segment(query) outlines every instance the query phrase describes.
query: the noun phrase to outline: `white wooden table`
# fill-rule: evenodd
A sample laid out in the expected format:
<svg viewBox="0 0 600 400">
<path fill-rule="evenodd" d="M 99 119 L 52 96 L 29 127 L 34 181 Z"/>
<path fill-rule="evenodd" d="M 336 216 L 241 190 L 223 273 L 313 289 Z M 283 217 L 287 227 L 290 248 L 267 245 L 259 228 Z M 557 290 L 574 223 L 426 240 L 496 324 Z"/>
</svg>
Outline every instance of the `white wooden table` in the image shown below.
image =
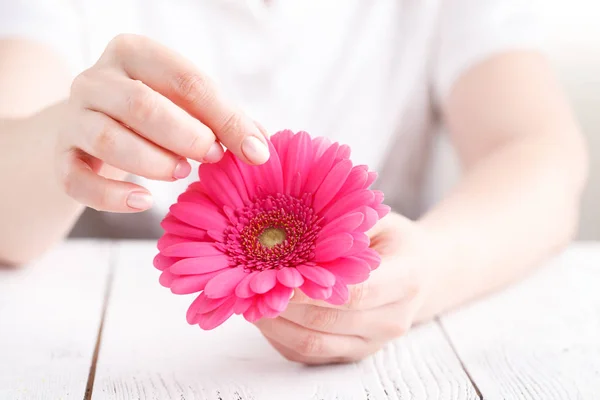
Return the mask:
<svg viewBox="0 0 600 400">
<path fill-rule="evenodd" d="M 600 244 L 576 244 L 528 279 L 502 292 L 467 306 L 426 325 L 419 326 L 369 359 L 350 365 L 310 368 L 288 362 L 271 349 L 253 326 L 240 319 L 231 320 L 215 331 L 204 332 L 185 323 L 185 312 L 191 297 L 173 295 L 157 283 L 158 273 L 150 264 L 155 252 L 152 242 L 104 242 L 77 241 L 64 244 L 33 265 L 20 269 L 0 269 L 0 399 L 192 399 L 231 400 L 456 399 L 600 399 Z"/>
</svg>

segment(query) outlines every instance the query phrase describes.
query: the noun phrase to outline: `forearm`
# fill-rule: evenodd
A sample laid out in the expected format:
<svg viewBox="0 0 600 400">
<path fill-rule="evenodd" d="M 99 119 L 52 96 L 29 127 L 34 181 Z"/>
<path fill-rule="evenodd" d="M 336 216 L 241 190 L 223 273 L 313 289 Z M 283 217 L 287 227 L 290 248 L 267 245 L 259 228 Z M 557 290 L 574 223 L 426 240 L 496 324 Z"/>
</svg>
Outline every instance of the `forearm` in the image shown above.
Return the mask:
<svg viewBox="0 0 600 400">
<path fill-rule="evenodd" d="M 67 196 L 61 188 L 56 174 L 54 160 L 56 135 L 64 114 L 65 104 L 59 104 L 47 108 L 31 117 L 16 119 L 0 119 L 0 182 L 2 182 L 2 195 L 0 201 L 0 262 L 12 264 L 20 264 L 28 261 L 64 237 L 68 232 L 82 210 L 81 206 Z"/>
<path fill-rule="evenodd" d="M 418 222 L 432 240 L 433 256 L 429 270 L 432 286 L 418 317 L 424 319 L 505 285 L 530 271 L 534 267 L 568 243 L 577 226 L 579 199 L 587 173 L 586 154 L 578 133 L 572 134 L 530 136 L 512 141 L 498 148 L 469 168 L 459 185 L 436 207 Z"/>
</svg>

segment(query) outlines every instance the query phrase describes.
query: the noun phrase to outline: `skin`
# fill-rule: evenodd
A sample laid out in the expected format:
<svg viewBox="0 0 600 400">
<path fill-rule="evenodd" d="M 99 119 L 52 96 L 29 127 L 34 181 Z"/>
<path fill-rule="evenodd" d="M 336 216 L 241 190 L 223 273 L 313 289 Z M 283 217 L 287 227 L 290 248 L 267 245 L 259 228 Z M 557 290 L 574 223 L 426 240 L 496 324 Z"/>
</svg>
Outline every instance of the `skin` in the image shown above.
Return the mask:
<svg viewBox="0 0 600 400">
<path fill-rule="evenodd" d="M 369 231 L 373 247 L 382 255 L 382 263 L 366 283 L 352 287 L 349 304 L 333 306 L 296 293 L 288 309 L 277 319 L 263 319 L 255 324 L 274 347 L 289 360 L 310 364 L 319 364 L 354 361 L 373 353 L 389 340 L 404 334 L 414 324 L 504 286 L 524 276 L 569 242 L 577 226 L 580 198 L 588 167 L 586 148 L 570 108 L 546 59 L 532 52 L 507 52 L 479 63 L 461 77 L 441 106 L 452 140 L 464 168 L 462 180 L 449 195 L 417 222 L 392 213 Z M 28 262 L 64 237 L 85 205 L 99 209 L 122 212 L 140 211 L 126 202 L 131 193 L 149 194 L 143 188 L 119 181 L 129 172 L 156 179 L 175 180 L 177 164 L 186 157 L 213 162 L 221 156 L 206 156 L 216 138 L 248 162 L 263 162 L 246 158 L 241 144 L 246 136 L 261 138 L 264 133 L 219 95 L 208 79 L 178 56 L 142 37 L 122 36 L 112 42 L 98 63 L 70 83 L 58 55 L 27 41 L 0 41 L 0 93 L 9 93 L 10 102 L 0 103 L 0 179 L 11 191 L 0 197 L 0 252 L 0 258 L 15 265 Z M 18 67 L 32 60 L 46 68 L 29 70 Z M 158 132 L 176 126 L 172 138 L 161 136 Z M 153 63 L 143 62 L 152 53 Z M 184 109 L 198 120 L 189 117 L 180 110 Z M 169 76 L 160 83 L 157 76 Z M 111 87 L 109 96 L 102 90 Z"/>
</svg>

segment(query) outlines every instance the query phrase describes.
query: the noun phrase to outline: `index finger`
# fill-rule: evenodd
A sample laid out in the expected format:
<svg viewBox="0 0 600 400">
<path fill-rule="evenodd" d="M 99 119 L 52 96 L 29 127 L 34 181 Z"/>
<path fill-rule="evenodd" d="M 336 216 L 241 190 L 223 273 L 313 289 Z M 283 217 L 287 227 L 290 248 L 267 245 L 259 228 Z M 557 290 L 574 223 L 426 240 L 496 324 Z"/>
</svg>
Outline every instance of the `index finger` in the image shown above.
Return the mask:
<svg viewBox="0 0 600 400">
<path fill-rule="evenodd" d="M 173 51 L 162 45 L 142 36 L 132 35 L 120 35 L 110 43 L 117 62 L 130 77 L 141 81 L 154 90 L 163 95 L 198 119 L 212 130 L 217 138 L 241 160 L 251 164 L 262 164 L 268 160 L 269 152 L 265 135 L 251 119 L 225 99 L 210 78 L 197 69 L 190 61 Z"/>
</svg>

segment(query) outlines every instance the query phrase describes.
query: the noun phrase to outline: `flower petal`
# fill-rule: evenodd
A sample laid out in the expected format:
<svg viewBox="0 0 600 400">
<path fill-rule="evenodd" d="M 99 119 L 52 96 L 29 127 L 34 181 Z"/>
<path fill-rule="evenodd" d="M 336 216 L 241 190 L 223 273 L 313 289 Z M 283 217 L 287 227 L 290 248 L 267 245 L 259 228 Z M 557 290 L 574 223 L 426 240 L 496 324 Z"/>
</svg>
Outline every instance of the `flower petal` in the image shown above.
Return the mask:
<svg viewBox="0 0 600 400">
<path fill-rule="evenodd" d="M 199 275 L 187 275 L 174 278 L 170 286 L 171 292 L 175 294 L 188 294 L 197 292 L 202 291 L 205 287 L 207 282 L 214 277 L 221 273 L 221 270 Z"/>
<path fill-rule="evenodd" d="M 314 154 L 313 160 L 315 161 L 322 156 L 327 149 L 332 145 L 331 141 L 328 138 L 321 136 L 314 138 L 312 142 L 313 152 L 313 156 Z"/>
<path fill-rule="evenodd" d="M 300 265 L 296 267 L 296 268 L 305 278 L 323 287 L 329 287 L 334 285 L 336 280 L 335 275 L 328 270 L 318 266 L 314 266 Z"/>
<path fill-rule="evenodd" d="M 324 223 L 327 223 L 337 218 L 342 215 L 353 211 L 359 208 L 359 207 L 371 204 L 374 198 L 373 192 L 365 189 L 353 192 L 333 202 L 322 212 L 324 219 Z"/>
<path fill-rule="evenodd" d="M 199 241 L 192 242 L 188 241 L 173 244 L 165 248 L 162 252 L 163 256 L 174 257 L 201 257 L 224 254 L 223 253 L 214 242 L 197 242 Z"/>
<path fill-rule="evenodd" d="M 318 240 L 315 247 L 315 253 L 314 260 L 320 262 L 330 261 L 340 257 L 350 250 L 353 244 L 353 237 L 349 233 L 340 233 Z"/>
<path fill-rule="evenodd" d="M 176 262 L 180 260 L 180 258 L 172 257 L 168 257 L 161 253 L 159 253 L 154 257 L 153 262 L 154 267 L 161 271 L 166 269 L 170 267 Z"/>
<path fill-rule="evenodd" d="M 250 282 L 250 287 L 255 293 L 260 294 L 265 293 L 272 289 L 276 285 L 277 270 L 269 269 L 260 272 L 254 276 Z"/>
<path fill-rule="evenodd" d="M 187 224 L 181 221 L 171 214 L 169 213 L 163 220 L 160 225 L 167 232 L 179 236 L 201 240 L 205 240 L 208 236 L 206 230 L 201 229 Z"/>
<path fill-rule="evenodd" d="M 245 163 L 236 157 L 234 160 L 237 167 L 239 171 L 246 188 L 249 199 L 253 199 L 256 195 L 257 182 L 256 182 L 258 177 L 255 170 L 256 166 L 251 166 Z"/>
<path fill-rule="evenodd" d="M 384 204 L 379 204 L 379 205 L 375 207 L 375 211 L 376 211 L 380 219 L 386 216 L 391 210 L 392 209 L 388 206 Z"/>
<path fill-rule="evenodd" d="M 240 298 L 238 297 L 234 306 L 234 312 L 237 316 L 238 315 L 245 313 L 252 304 L 254 299 L 252 298 Z"/>
<path fill-rule="evenodd" d="M 293 292 L 292 288 L 279 285 L 270 291 L 264 294 L 263 298 L 266 304 L 272 309 L 278 312 L 282 312 L 287 306 L 289 302 L 291 296 Z"/>
<path fill-rule="evenodd" d="M 242 279 L 246 276 L 246 272 L 240 267 L 225 269 L 224 271 L 216 276 L 208 282 L 204 290 L 207 297 L 212 298 L 216 298 L 228 296 L 234 293 L 236 287 Z"/>
<path fill-rule="evenodd" d="M 339 144 L 335 143 L 329 147 L 319 159 L 314 161 L 311 169 L 309 173 L 310 179 L 307 180 L 303 191 L 307 193 L 315 193 L 318 188 L 327 174 L 331 169 L 336 159 L 335 158 Z"/>
<path fill-rule="evenodd" d="M 249 204 L 249 199 L 248 192 L 244 181 L 239 169 L 235 161 L 235 156 L 230 151 L 226 151 L 220 163 L 219 163 L 221 168 L 225 173 L 230 181 L 232 183 L 241 199 L 244 204 Z"/>
<path fill-rule="evenodd" d="M 201 314 L 198 320 L 198 324 L 202 329 L 207 330 L 211 330 L 219 326 L 232 316 L 234 307 L 236 301 L 235 297 L 231 296 L 222 304 L 214 310 L 210 312 L 205 314 Z"/>
<path fill-rule="evenodd" d="M 331 304 L 338 305 L 342 305 L 348 302 L 349 298 L 349 291 L 347 286 L 342 280 L 337 280 L 335 285 L 332 288 L 332 293 L 330 297 L 326 301 Z"/>
<path fill-rule="evenodd" d="M 370 240 L 368 236 L 364 233 L 360 232 L 352 232 L 351 234 L 353 237 L 353 245 L 351 249 L 345 254 L 348 256 L 353 256 L 364 251 L 364 250 L 368 249 L 370 244 Z"/>
<path fill-rule="evenodd" d="M 244 318 L 249 322 L 253 323 L 262 318 L 262 314 L 259 310 L 256 303 L 256 299 L 253 304 L 243 313 Z"/>
<path fill-rule="evenodd" d="M 291 288 L 295 288 L 301 286 L 304 281 L 303 275 L 294 268 L 284 267 L 277 272 L 277 278 L 279 282 L 283 285 Z"/>
<path fill-rule="evenodd" d="M 171 234 L 167 233 L 166 232 L 157 242 L 157 247 L 161 252 L 166 248 L 176 244 L 189 242 L 191 240 L 190 239 Z"/>
<path fill-rule="evenodd" d="M 376 180 L 378 176 L 377 172 L 371 171 L 368 172 L 368 177 L 363 187 L 366 188 L 370 187 Z"/>
<path fill-rule="evenodd" d="M 304 284 L 300 288 L 307 296 L 313 299 L 318 300 L 325 300 L 331 296 L 332 292 L 332 287 L 323 287 L 312 282 L 313 281 L 305 280 Z"/>
<path fill-rule="evenodd" d="M 335 198 L 333 199 L 338 199 L 350 193 L 364 188 L 365 183 L 368 177 L 368 168 L 363 165 L 359 165 L 352 168 L 350 172 L 348 177 L 339 190 Z"/>
<path fill-rule="evenodd" d="M 170 271 L 166 270 L 161 273 L 161 274 L 159 278 L 159 282 L 162 286 L 166 287 L 170 287 L 170 286 L 174 280 L 179 276 L 174 274 L 173 275 Z"/>
<path fill-rule="evenodd" d="M 346 284 L 355 284 L 363 282 L 368 278 L 371 271 L 369 264 L 363 259 L 355 257 L 344 257 L 331 262 L 325 263 L 321 263 L 320 265 L 334 274 L 337 278 L 341 278 Z"/>
<path fill-rule="evenodd" d="M 373 249 L 368 248 L 364 251 L 355 257 L 363 259 L 370 265 L 371 270 L 375 270 L 380 264 L 381 262 L 381 258 L 377 252 Z"/>
<path fill-rule="evenodd" d="M 227 219 L 221 212 L 203 208 L 198 206 L 197 204 L 184 202 L 174 203 L 170 208 L 170 212 L 181 221 L 198 228 L 206 230 L 223 230 L 227 228 L 228 224 Z"/>
<path fill-rule="evenodd" d="M 283 164 L 283 173 L 284 193 L 289 194 L 295 197 L 299 197 L 299 191 L 303 184 L 303 180 L 307 179 L 309 173 L 310 163 L 310 155 L 312 151 L 312 142 L 308 133 L 302 131 L 295 134 L 291 139 Z M 293 190 L 294 175 L 300 174 L 300 181 L 297 190 Z"/>
<path fill-rule="evenodd" d="M 372 228 L 378 222 L 379 218 L 378 214 L 373 208 L 365 206 L 360 209 L 360 211 L 364 217 L 363 221 L 356 229 L 357 231 L 362 232 L 366 232 Z"/>
<path fill-rule="evenodd" d="M 243 206 L 243 202 L 238 192 L 227 176 L 221 169 L 219 165 L 215 164 L 207 164 L 205 163 L 200 165 L 199 170 L 200 181 L 207 194 L 210 198 L 217 206 L 221 207 L 224 205 L 239 207 Z"/>
<path fill-rule="evenodd" d="M 348 160 L 343 160 L 334 165 L 333 167 L 327 175 L 317 190 L 314 196 L 313 205 L 315 212 L 319 213 L 323 208 L 329 204 L 332 199 L 336 196 L 348 177 L 352 168 L 352 163 Z"/>
<path fill-rule="evenodd" d="M 382 191 L 378 190 L 373 190 L 374 197 L 373 201 L 372 206 L 374 206 L 378 205 L 382 203 L 384 199 L 384 194 Z"/>
<path fill-rule="evenodd" d="M 236 296 L 243 298 L 252 298 L 255 294 L 250 287 L 250 283 L 254 276 L 260 272 L 257 271 L 248 273 L 239 283 L 236 287 L 235 292 Z"/>
<path fill-rule="evenodd" d="M 263 295 L 257 299 L 257 300 L 256 304 L 258 308 L 258 309 L 263 316 L 267 318 L 274 318 L 278 316 L 280 312 L 271 308 L 266 302 Z"/>
<path fill-rule="evenodd" d="M 358 228 L 362 223 L 364 219 L 364 214 L 360 212 L 355 212 L 351 213 L 345 214 L 344 215 L 330 222 L 323 227 L 318 234 L 320 238 L 324 238 L 338 233 L 345 232 L 350 232 Z"/>
<path fill-rule="evenodd" d="M 269 140 L 269 148 L 270 156 L 267 162 L 259 166 L 254 167 L 258 177 L 258 181 L 261 186 L 266 189 L 268 194 L 272 194 L 283 193 L 284 189 L 283 169 L 279 155 L 273 144 Z"/>
<path fill-rule="evenodd" d="M 229 257 L 222 253 L 215 255 L 211 255 L 203 257 L 185 258 L 173 264 L 170 268 L 170 272 L 182 275 L 199 274 L 203 274 L 208 273 L 226 268 L 230 266 Z"/>
</svg>

